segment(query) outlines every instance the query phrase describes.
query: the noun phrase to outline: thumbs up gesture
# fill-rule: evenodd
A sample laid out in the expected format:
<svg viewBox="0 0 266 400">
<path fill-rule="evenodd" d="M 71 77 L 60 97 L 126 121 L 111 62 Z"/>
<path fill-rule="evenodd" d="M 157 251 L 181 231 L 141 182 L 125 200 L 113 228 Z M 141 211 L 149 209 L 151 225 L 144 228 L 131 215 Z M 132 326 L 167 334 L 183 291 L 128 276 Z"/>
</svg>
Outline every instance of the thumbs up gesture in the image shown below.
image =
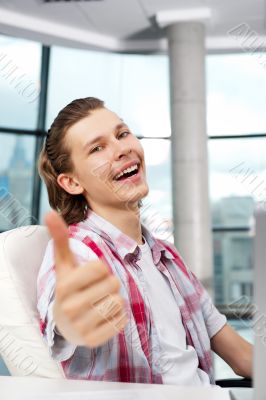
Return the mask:
<svg viewBox="0 0 266 400">
<path fill-rule="evenodd" d="M 55 300 L 53 311 L 54 318 L 57 328 L 65 339 L 74 344 L 86 346 L 93 348 L 101 345 L 120 332 L 126 325 L 127 319 L 123 300 L 119 293 L 120 285 L 118 278 L 110 274 L 106 265 L 100 260 L 87 262 L 79 267 L 69 246 L 67 226 L 57 212 L 52 211 L 46 215 L 45 222 L 54 241 L 55 271 L 56 275 Z"/>
</svg>

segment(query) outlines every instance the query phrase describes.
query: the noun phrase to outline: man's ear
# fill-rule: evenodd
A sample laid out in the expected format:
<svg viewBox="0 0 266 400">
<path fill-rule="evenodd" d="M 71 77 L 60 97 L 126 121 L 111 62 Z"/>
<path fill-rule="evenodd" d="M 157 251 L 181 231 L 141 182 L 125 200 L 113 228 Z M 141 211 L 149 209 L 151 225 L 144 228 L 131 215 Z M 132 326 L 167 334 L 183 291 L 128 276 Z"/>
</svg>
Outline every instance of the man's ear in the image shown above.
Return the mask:
<svg viewBox="0 0 266 400">
<path fill-rule="evenodd" d="M 66 192 L 68 192 L 69 194 L 76 195 L 83 193 L 84 189 L 75 178 L 69 175 L 67 175 L 63 173 L 61 173 L 57 178 L 57 182 L 61 188 L 62 187 Z"/>
</svg>

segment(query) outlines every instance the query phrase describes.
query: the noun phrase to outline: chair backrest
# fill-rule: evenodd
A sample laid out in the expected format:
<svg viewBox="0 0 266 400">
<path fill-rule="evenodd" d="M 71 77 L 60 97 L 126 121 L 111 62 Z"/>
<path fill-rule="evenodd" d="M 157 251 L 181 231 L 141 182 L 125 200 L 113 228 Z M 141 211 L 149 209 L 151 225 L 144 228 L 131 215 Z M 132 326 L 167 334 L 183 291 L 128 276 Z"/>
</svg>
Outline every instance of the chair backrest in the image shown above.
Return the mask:
<svg viewBox="0 0 266 400">
<path fill-rule="evenodd" d="M 49 377 L 53 378 L 64 377 L 63 369 L 59 363 L 52 359 L 41 335 L 39 327 L 39 320 L 36 306 L 37 302 L 36 283 L 38 274 L 49 238 L 46 228 L 41 226 L 27 226 L 8 231 L 0 234 L 0 353 L 11 375 L 20 376 L 29 375 L 39 377 Z"/>
</svg>

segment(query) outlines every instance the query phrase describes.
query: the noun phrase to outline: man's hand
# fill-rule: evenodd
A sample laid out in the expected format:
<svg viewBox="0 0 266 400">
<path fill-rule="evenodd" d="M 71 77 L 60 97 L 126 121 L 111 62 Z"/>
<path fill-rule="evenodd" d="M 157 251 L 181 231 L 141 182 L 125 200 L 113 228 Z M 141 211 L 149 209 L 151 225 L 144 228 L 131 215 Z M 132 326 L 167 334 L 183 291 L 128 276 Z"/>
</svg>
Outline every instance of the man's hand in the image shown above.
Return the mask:
<svg viewBox="0 0 266 400">
<path fill-rule="evenodd" d="M 120 285 L 119 279 L 110 274 L 106 265 L 101 261 L 92 261 L 80 266 L 76 265 L 75 258 L 70 249 L 68 239 L 68 230 L 66 225 L 62 218 L 54 210 L 46 215 L 45 222 L 54 241 L 55 268 L 56 276 L 55 301 L 53 310 L 55 323 L 63 337 L 74 344 L 92 347 L 96 347 L 101 345 L 117 334 L 125 327 L 127 320 L 123 300 L 119 293 Z"/>
</svg>

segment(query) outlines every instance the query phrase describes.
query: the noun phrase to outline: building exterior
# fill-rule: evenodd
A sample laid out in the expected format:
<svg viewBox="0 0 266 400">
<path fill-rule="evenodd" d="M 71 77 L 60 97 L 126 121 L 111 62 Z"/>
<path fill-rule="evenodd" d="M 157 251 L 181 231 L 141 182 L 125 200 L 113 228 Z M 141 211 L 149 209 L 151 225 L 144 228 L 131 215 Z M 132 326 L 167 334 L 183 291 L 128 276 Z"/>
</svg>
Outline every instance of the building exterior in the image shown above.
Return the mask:
<svg viewBox="0 0 266 400">
<path fill-rule="evenodd" d="M 213 243 L 215 298 L 216 303 L 222 305 L 229 305 L 235 302 L 246 303 L 247 301 L 252 302 L 253 298 L 253 264 L 252 255 L 253 235 L 249 229 L 252 223 L 251 218 L 255 205 L 255 201 L 251 196 L 243 197 L 231 196 L 233 197 L 224 198 L 213 204 L 212 210 L 213 222 L 214 227 L 218 228 L 214 233 L 213 239 Z M 230 231 L 219 231 L 219 226 L 222 227 L 231 227 Z"/>
</svg>

